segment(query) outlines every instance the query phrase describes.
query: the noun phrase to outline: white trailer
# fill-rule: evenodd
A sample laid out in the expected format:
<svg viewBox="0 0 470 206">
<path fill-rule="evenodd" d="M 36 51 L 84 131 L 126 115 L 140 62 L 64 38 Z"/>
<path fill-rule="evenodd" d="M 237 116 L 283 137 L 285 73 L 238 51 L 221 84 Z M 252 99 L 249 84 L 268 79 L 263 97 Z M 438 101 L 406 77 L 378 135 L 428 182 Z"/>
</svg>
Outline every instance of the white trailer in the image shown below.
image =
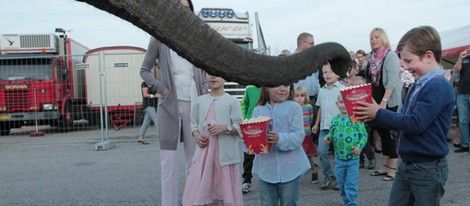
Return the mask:
<svg viewBox="0 0 470 206">
<path fill-rule="evenodd" d="M 110 122 L 113 127 L 117 130 L 134 121 L 138 112 L 142 107 L 141 83 L 143 82 L 140 76 L 140 70 L 146 50 L 141 48 L 128 46 L 116 46 L 112 47 L 103 47 L 90 50 L 85 56 L 82 67 L 86 71 L 85 74 L 86 99 L 89 111 L 100 111 L 100 104 L 106 104 Z"/>
</svg>

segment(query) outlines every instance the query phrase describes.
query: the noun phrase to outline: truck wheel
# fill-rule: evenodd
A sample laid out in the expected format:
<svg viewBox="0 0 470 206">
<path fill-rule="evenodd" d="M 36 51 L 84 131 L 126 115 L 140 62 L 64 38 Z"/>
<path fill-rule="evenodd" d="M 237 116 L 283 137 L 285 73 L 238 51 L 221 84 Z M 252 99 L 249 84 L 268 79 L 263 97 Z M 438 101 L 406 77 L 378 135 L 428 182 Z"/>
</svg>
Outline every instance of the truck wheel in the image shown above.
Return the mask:
<svg viewBox="0 0 470 206">
<path fill-rule="evenodd" d="M 67 103 L 65 107 L 64 114 L 62 114 L 59 120 L 58 124 L 58 128 L 60 132 L 68 132 L 72 130 L 73 124 L 73 120 L 74 116 L 72 107 L 71 103 Z"/>
<path fill-rule="evenodd" d="M 10 133 L 11 127 L 9 123 L 0 123 L 0 135 L 2 136 L 9 135 Z"/>
<path fill-rule="evenodd" d="M 100 124 L 100 112 L 98 111 L 89 111 L 87 115 L 87 119 L 89 122 L 89 126 L 92 128 L 96 127 L 97 125 L 99 128 Z"/>
</svg>

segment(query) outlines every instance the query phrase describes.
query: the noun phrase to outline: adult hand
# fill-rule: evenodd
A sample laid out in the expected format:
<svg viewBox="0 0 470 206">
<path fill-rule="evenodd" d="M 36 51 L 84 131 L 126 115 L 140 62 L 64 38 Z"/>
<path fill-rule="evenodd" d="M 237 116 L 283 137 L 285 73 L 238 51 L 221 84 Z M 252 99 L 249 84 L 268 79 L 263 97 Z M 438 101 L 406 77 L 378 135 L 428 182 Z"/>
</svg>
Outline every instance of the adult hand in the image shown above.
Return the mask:
<svg viewBox="0 0 470 206">
<path fill-rule="evenodd" d="M 357 102 L 360 106 L 359 107 L 355 107 L 353 108 L 355 116 L 356 114 L 358 120 L 369 121 L 375 119 L 376 115 L 378 111 L 381 107 L 373 100 L 373 102 L 371 103 L 369 103 L 361 101 Z"/>
<path fill-rule="evenodd" d="M 272 144 L 277 144 L 279 141 L 279 134 L 278 134 L 273 131 L 268 131 L 268 135 L 267 133 L 268 138 L 268 142 Z"/>
<path fill-rule="evenodd" d="M 460 56 L 462 59 L 468 56 L 470 56 L 470 54 L 468 52 L 470 49 L 470 48 L 468 49 L 467 49 L 461 52 L 460 55 Z"/>
<path fill-rule="evenodd" d="M 165 96 L 169 94 L 167 93 L 170 93 L 170 89 L 168 89 L 168 87 L 164 89 L 160 92 L 161 96 Z"/>
<path fill-rule="evenodd" d="M 324 144 L 330 144 L 330 137 L 329 136 L 325 136 L 324 139 Z"/>
<path fill-rule="evenodd" d="M 150 98 L 160 98 L 162 95 L 158 93 L 154 94 L 150 94 L 150 96 L 149 94 Z"/>
</svg>

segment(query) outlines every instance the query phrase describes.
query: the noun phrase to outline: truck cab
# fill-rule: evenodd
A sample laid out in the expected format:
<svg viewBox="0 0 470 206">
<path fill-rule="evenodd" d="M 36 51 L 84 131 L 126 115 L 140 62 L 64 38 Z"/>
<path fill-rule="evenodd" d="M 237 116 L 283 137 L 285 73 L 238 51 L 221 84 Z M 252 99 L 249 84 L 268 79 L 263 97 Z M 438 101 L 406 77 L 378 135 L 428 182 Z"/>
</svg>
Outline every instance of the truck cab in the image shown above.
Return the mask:
<svg viewBox="0 0 470 206">
<path fill-rule="evenodd" d="M 224 37 L 239 46 L 250 51 L 266 55 L 268 54 L 268 50 L 265 44 L 260 25 L 256 12 L 254 22 L 256 30 L 256 36 L 253 32 L 252 27 L 252 20 L 248 12 L 236 12 L 232 9 L 228 8 L 202 8 L 198 13 L 197 11 L 198 16 L 213 29 L 220 33 Z M 240 100 L 242 99 L 244 94 L 246 85 L 240 85 L 235 82 L 225 82 L 225 91 Z M 255 36 L 258 43 L 258 47 L 254 48 L 254 38 Z"/>
<path fill-rule="evenodd" d="M 76 101 L 83 97 L 83 92 L 80 86 L 73 86 L 84 78 L 80 73 L 73 69 L 75 60 L 81 59 L 83 57 L 72 57 L 73 52 L 82 53 L 88 49 L 63 35 L 59 36 L 55 34 L 5 34 L 0 36 L 0 129 L 1 135 L 9 134 L 11 128 L 16 128 L 33 123 L 57 125 L 67 126 L 71 126 L 73 119 L 70 115 L 71 105 Z"/>
</svg>

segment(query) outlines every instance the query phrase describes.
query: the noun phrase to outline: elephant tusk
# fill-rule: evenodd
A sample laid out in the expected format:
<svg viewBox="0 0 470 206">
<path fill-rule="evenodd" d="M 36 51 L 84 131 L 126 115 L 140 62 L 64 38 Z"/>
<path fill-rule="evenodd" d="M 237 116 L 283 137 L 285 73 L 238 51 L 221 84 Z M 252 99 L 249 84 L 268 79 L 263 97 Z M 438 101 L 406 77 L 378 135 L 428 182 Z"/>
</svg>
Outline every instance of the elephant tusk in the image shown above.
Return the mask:
<svg viewBox="0 0 470 206">
<path fill-rule="evenodd" d="M 91 5 L 128 21 L 147 32 L 195 65 L 210 74 L 223 77 L 226 81 L 233 81 L 243 85 L 252 84 L 258 86 L 274 86 L 293 83 L 305 78 L 321 68 L 325 63 L 330 62 L 333 71 L 341 77 L 345 77 L 350 61 L 349 53 L 343 46 L 337 43 L 323 43 L 288 57 L 276 57 L 257 54 L 239 47 L 222 36 L 201 20 L 188 9 L 184 8 L 178 0 L 77 0 Z"/>
</svg>

